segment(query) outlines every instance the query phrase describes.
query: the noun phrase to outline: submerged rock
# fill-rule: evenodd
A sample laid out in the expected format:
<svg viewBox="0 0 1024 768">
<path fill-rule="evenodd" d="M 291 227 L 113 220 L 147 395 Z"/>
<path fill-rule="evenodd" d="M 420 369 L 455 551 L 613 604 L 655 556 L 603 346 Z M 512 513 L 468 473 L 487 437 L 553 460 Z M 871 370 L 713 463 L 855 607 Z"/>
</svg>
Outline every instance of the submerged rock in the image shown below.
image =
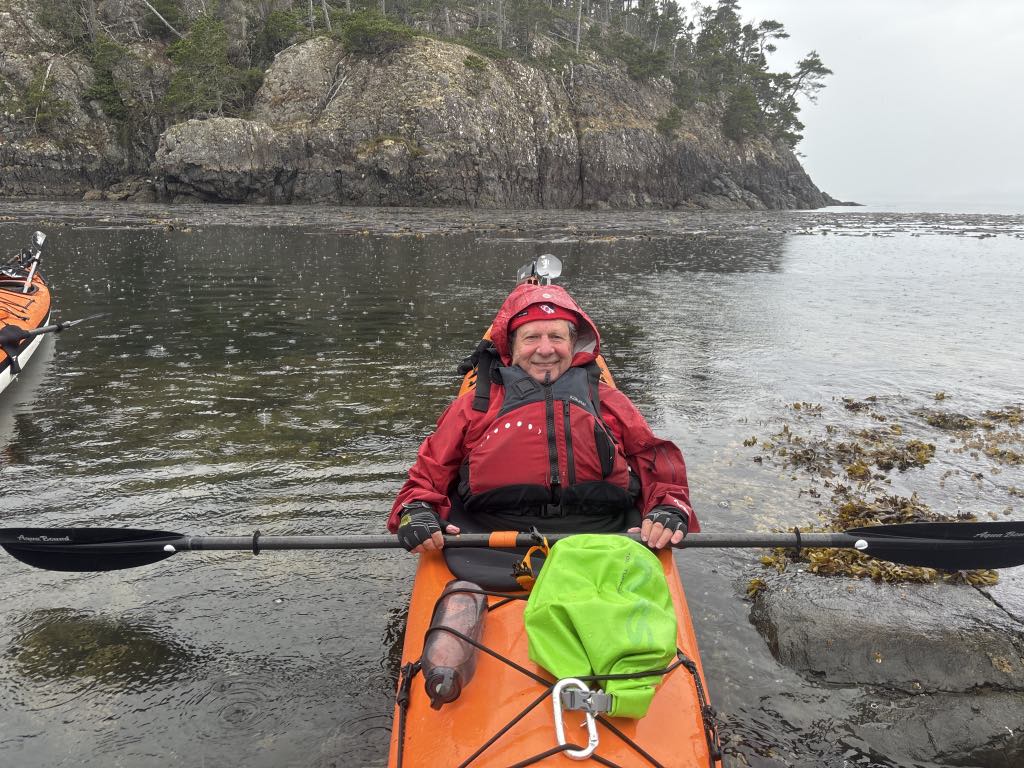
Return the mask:
<svg viewBox="0 0 1024 768">
<path fill-rule="evenodd" d="M 902 753 L 911 759 L 960 766 L 1006 767 L 1024 765 L 1024 708 L 1020 704 L 1024 686 L 1024 568 L 1002 570 L 999 584 L 979 589 L 945 584 L 911 585 L 877 584 L 866 580 L 830 579 L 795 570 L 761 577 L 765 584 L 754 597 L 750 618 L 779 662 L 820 683 L 847 688 L 868 686 L 862 713 L 852 728 L 857 737 L 880 754 Z"/>
<path fill-rule="evenodd" d="M 851 726 L 855 736 L 872 750 L 882 754 L 901 754 L 905 759 L 944 766 L 962 766 L 966 768 L 1019 768 L 1024 762 L 1024 731 L 1022 727 L 1021 693 L 1012 691 L 990 691 L 983 694 L 954 694 L 911 696 L 879 701 L 878 697 L 866 697 L 859 720 Z"/>
</svg>

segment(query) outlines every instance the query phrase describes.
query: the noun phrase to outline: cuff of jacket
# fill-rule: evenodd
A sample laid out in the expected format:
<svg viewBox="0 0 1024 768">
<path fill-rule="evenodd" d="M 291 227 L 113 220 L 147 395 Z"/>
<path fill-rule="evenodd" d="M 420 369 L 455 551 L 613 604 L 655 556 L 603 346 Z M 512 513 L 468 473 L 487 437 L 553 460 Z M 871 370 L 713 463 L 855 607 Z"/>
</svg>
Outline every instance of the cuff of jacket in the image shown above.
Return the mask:
<svg viewBox="0 0 1024 768">
<path fill-rule="evenodd" d="M 394 503 L 386 525 L 389 532 L 396 533 L 399 526 L 403 505 L 417 501 L 422 501 L 431 505 L 443 524 L 448 518 L 452 502 L 445 496 L 438 496 L 434 494 L 425 493 L 424 496 L 417 497 L 411 494 L 407 497 L 401 494 Z"/>
<path fill-rule="evenodd" d="M 661 500 L 651 506 L 651 509 L 644 511 L 645 515 L 656 507 L 661 506 L 669 507 L 678 509 L 686 513 L 688 517 L 687 533 L 700 532 L 700 525 L 696 515 L 692 507 L 689 503 L 670 494 L 666 494 Z"/>
</svg>

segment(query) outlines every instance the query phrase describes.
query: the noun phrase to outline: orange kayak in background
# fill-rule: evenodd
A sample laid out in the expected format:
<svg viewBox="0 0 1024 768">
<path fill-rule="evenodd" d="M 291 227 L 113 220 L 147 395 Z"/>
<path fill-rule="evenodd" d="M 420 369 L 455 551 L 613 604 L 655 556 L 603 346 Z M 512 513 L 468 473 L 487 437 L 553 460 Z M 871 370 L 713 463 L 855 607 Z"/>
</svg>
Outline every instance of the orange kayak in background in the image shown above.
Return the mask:
<svg viewBox="0 0 1024 768">
<path fill-rule="evenodd" d="M 15 340 L 19 331 L 33 331 L 46 325 L 49 319 L 52 299 L 49 286 L 37 267 L 42 243 L 45 238 L 40 232 L 35 234 L 39 241 L 34 240 L 33 249 L 27 249 L 19 256 L 0 267 L 0 393 L 10 384 L 36 351 L 43 338 L 42 333 L 19 342 Z"/>
<path fill-rule="evenodd" d="M 489 594 L 478 637 L 474 671 L 453 700 L 433 708 L 420 665 L 428 635 L 435 612 L 446 586 L 457 578 L 440 552 L 420 555 L 409 607 L 389 753 L 388 768 L 513 768 L 526 765 L 557 766 L 589 765 L 712 768 L 720 765 L 717 726 L 707 695 L 693 623 L 671 550 L 657 552 L 668 585 L 677 620 L 677 658 L 666 668 L 646 715 L 639 719 L 613 718 L 593 712 L 590 724 L 587 711 L 567 709 L 557 719 L 553 688 L 558 681 L 528 657 L 528 640 L 523 618 L 528 592 Z M 546 276 L 536 268 L 547 255 L 520 271 L 520 280 Z M 464 397 L 476 384 L 476 371 L 466 373 L 459 394 Z M 599 359 L 603 381 L 615 386 L 603 359 Z M 441 632 L 448 642 L 462 643 L 463 653 L 470 647 L 450 633 Z M 610 627 L 608 631 L 621 637 L 623 628 Z M 561 735 L 555 720 L 561 719 Z"/>
</svg>

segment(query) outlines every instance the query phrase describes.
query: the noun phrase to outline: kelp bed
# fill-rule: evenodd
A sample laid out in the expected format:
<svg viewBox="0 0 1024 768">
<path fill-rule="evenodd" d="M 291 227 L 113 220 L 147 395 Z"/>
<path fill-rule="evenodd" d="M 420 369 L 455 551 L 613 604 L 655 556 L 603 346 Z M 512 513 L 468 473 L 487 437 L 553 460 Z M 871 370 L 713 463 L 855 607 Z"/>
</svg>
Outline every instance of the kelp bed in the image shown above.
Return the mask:
<svg viewBox="0 0 1024 768">
<path fill-rule="evenodd" d="M 872 525 L 978 519 L 973 513 L 960 513 L 953 517 L 935 512 L 914 493 L 904 496 L 887 492 L 894 472 L 903 473 L 923 469 L 936 459 L 936 443 L 907 432 L 939 430 L 939 434 L 948 438 L 950 455 L 968 455 L 973 462 L 985 460 L 991 466 L 990 474 L 1000 474 L 1004 468 L 1024 467 L 1024 408 L 1019 404 L 984 411 L 975 416 L 941 408 L 947 396 L 940 392 L 933 397 L 936 405 L 910 411 L 898 422 L 880 398 L 842 399 L 842 407 L 872 425 L 853 428 L 821 423 L 807 429 L 786 424 L 768 439 L 748 438 L 743 445 L 760 449 L 754 461 L 772 463 L 794 473 L 794 480 L 803 475 L 818 481 L 831 496 L 821 512 L 822 524 L 800 527 L 801 532 L 832 532 Z M 880 561 L 851 549 L 817 549 L 807 550 L 777 549 L 761 559 L 765 566 L 784 571 L 792 561 L 804 563 L 808 571 L 825 576 L 840 575 L 890 583 L 929 583 L 938 581 L 991 586 L 999 578 L 994 570 L 950 572 Z M 827 408 L 819 404 L 800 402 L 790 405 L 798 424 L 809 426 L 808 419 L 823 419 Z M 747 588 L 751 597 L 764 587 L 763 579 L 753 579 Z M 1024 490 L 1012 484 L 1005 489 L 1009 497 L 1024 498 Z M 817 499 L 823 495 L 814 485 L 801 491 Z M 938 481 L 941 488 L 950 475 L 960 470 L 947 470 Z M 971 479 L 981 480 L 983 472 L 970 472 Z"/>
</svg>

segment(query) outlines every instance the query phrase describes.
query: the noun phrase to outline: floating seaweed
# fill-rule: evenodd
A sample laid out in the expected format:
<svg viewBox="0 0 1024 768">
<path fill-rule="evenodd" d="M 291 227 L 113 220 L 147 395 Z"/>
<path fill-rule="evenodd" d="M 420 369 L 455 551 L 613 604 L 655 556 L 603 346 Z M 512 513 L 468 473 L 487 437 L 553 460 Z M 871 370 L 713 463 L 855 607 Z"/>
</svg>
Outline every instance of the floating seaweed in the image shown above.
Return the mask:
<svg viewBox="0 0 1024 768">
<path fill-rule="evenodd" d="M 1001 422 L 1011 427 L 1020 427 L 1024 422 L 1024 406 L 1019 405 L 1015 405 L 996 411 L 984 411 L 983 416 L 988 419 L 995 422 Z"/>
<path fill-rule="evenodd" d="M 877 396 L 870 396 L 861 401 L 859 401 L 852 398 L 842 398 L 845 408 L 850 411 L 856 412 L 868 410 L 871 406 L 873 404 L 877 402 Z"/>
<path fill-rule="evenodd" d="M 979 586 L 990 586 L 998 583 L 998 574 L 995 570 L 983 569 L 948 572 L 925 567 L 904 565 L 875 559 L 854 550 L 833 548 L 824 548 L 804 551 L 797 557 L 793 550 L 775 549 L 772 554 L 762 557 L 761 561 L 764 566 L 783 571 L 793 562 L 801 562 L 807 565 L 806 570 L 820 576 L 842 576 L 856 578 L 868 578 L 877 583 L 933 583 L 938 582 Z M 821 530 L 808 527 L 808 531 Z"/>
<path fill-rule="evenodd" d="M 820 525 L 800 529 L 811 532 L 835 532 L 863 526 L 924 522 L 947 521 L 952 519 L 933 511 L 914 494 L 903 496 L 879 492 L 878 480 L 888 482 L 887 472 L 924 468 L 936 458 L 936 444 L 904 435 L 904 425 L 888 422 L 888 415 L 877 412 L 878 398 L 873 396 L 862 399 L 842 398 L 843 408 L 887 425 L 856 430 L 825 424 L 824 434 L 814 436 L 799 434 L 787 424 L 769 438 L 744 440 L 746 446 L 760 445 L 761 453 L 755 460 L 773 459 L 787 469 L 793 469 L 822 479 L 833 492 Z M 778 549 L 762 558 L 762 565 L 784 571 L 792 561 L 804 563 L 807 570 L 818 575 L 869 578 L 877 582 L 933 583 L 938 581 L 976 585 L 991 585 L 999 579 L 995 571 L 986 570 L 947 572 L 880 561 L 850 549 L 820 549 L 801 551 Z M 954 433 L 953 440 L 960 443 L 952 452 L 970 452 L 975 459 L 983 456 L 1001 465 L 1024 465 L 1024 435 L 1019 428 L 1024 421 L 1024 411 L 1019 404 L 996 410 L 986 410 L 979 416 L 926 408 L 912 412 L 933 428 Z M 820 406 L 794 402 L 790 408 L 802 414 L 821 416 Z M 1011 485 L 1009 495 L 1024 498 L 1024 491 Z M 761 588 L 753 580 L 748 587 L 748 594 L 756 594 Z M 970 477 L 979 483 L 985 475 L 973 471 Z M 963 513 L 955 519 L 974 520 L 975 516 Z M 934 401 L 945 401 L 946 393 L 936 393 Z M 940 488 L 952 471 L 942 474 Z"/>
<path fill-rule="evenodd" d="M 1014 450 L 998 448 L 993 446 L 985 447 L 984 454 L 1002 464 L 1015 465 L 1024 465 L 1024 455 Z"/>
<path fill-rule="evenodd" d="M 930 426 L 947 431 L 958 431 L 971 430 L 980 426 L 982 422 L 960 413 L 922 409 L 915 413 L 922 417 Z"/>
<path fill-rule="evenodd" d="M 806 414 L 816 416 L 822 416 L 824 408 L 821 404 L 802 402 L 792 402 L 791 407 L 793 410 L 800 411 Z"/>
<path fill-rule="evenodd" d="M 830 477 L 835 475 L 835 467 L 840 465 L 851 478 L 868 481 L 871 477 L 870 466 L 876 466 L 879 470 L 888 471 L 894 468 L 904 471 L 910 468 L 926 466 L 934 457 L 936 448 L 933 444 L 914 439 L 903 441 L 892 439 L 902 435 L 902 427 L 893 424 L 886 430 L 863 430 L 856 435 L 860 440 L 842 441 L 833 443 L 827 439 L 820 440 L 816 445 L 809 444 L 807 439 L 796 434 L 786 425 L 768 440 L 762 440 L 761 444 L 767 452 L 782 458 L 784 467 L 798 467 L 823 476 Z M 753 445 L 757 442 L 755 438 L 753 442 L 744 441 L 745 445 Z M 831 435 L 835 430 L 826 430 Z"/>
<path fill-rule="evenodd" d="M 762 579 L 758 578 L 754 578 L 747 584 L 746 594 L 748 598 L 753 599 L 764 590 L 767 586 L 766 582 Z"/>
<path fill-rule="evenodd" d="M 862 481 L 871 479 L 871 473 L 870 468 L 863 460 L 858 460 L 848 465 L 844 468 L 846 473 L 851 479 Z"/>
</svg>

